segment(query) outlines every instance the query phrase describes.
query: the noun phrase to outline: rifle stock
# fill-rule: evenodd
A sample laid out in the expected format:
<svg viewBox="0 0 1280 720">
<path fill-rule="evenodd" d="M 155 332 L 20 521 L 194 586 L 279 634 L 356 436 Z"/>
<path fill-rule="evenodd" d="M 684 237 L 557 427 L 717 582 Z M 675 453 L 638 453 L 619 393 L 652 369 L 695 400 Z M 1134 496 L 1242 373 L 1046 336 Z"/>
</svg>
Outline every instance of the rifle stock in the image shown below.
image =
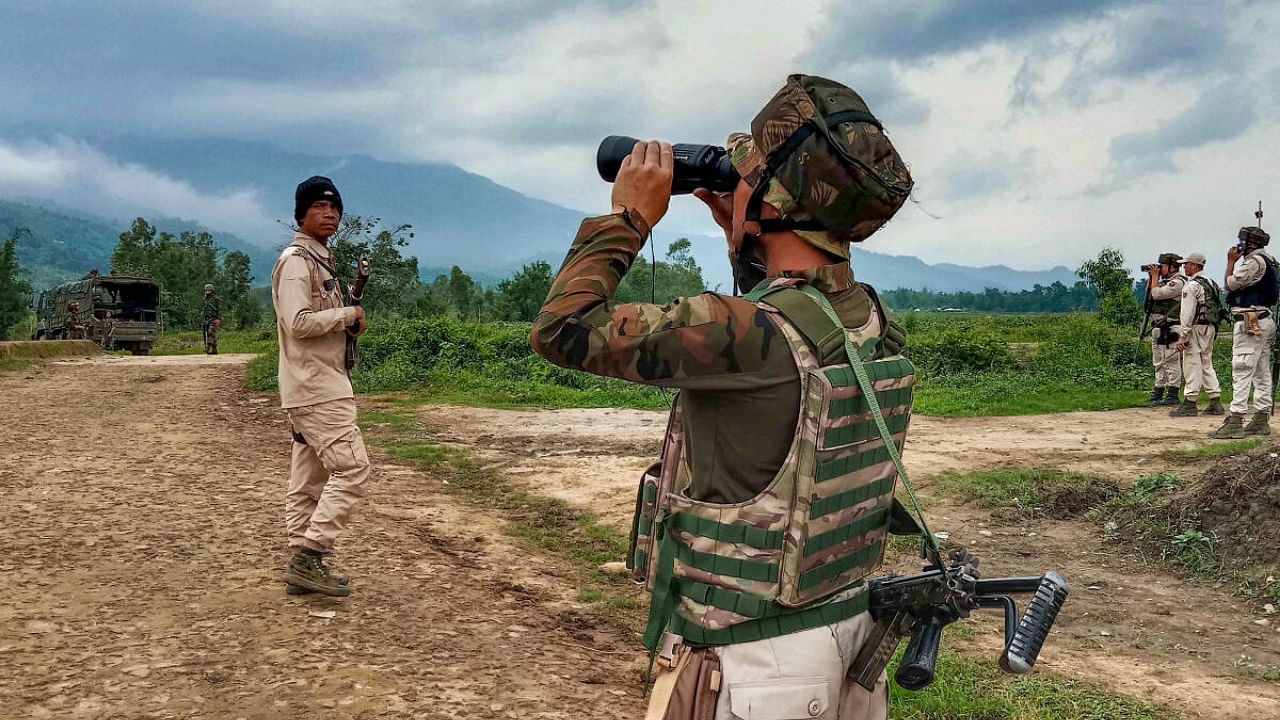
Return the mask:
<svg viewBox="0 0 1280 720">
<path fill-rule="evenodd" d="M 371 271 L 370 263 L 368 257 L 361 257 L 358 263 L 357 276 L 349 292 L 349 305 L 354 306 L 360 306 Z M 361 320 L 357 321 L 347 328 L 348 332 L 346 339 L 345 364 L 346 369 L 349 373 L 358 363 L 359 357 L 358 340 L 356 336 L 361 330 Z"/>
</svg>

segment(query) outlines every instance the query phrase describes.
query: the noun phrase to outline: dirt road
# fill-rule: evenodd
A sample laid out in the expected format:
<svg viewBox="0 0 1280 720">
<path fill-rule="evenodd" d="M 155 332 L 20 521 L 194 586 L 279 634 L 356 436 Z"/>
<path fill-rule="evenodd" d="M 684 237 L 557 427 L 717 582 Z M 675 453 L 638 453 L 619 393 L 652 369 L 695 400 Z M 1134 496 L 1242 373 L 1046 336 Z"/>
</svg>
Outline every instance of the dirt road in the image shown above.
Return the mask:
<svg viewBox="0 0 1280 720">
<path fill-rule="evenodd" d="M 641 660 L 630 642 L 582 624 L 556 567 L 503 546 L 499 527 L 437 492 L 439 480 L 381 463 L 374 495 L 343 543 L 340 566 L 354 576 L 355 592 L 344 601 L 287 597 L 277 577 L 286 559 L 282 536 L 282 494 L 287 471 L 288 435 L 282 415 L 265 397 L 252 397 L 239 387 L 245 358 L 226 355 L 57 362 L 0 377 L 7 419 L 0 455 L 0 588 L 0 718 L 539 718 L 636 717 Z"/>
<path fill-rule="evenodd" d="M 1073 581 L 1073 593 L 1040 666 L 1178 709 L 1192 717 L 1256 719 L 1280 717 L 1280 686 L 1251 678 L 1264 670 L 1280 668 L 1280 621 L 1259 626 L 1260 608 L 1232 594 L 1229 587 L 1216 591 L 1148 567 L 1132 554 L 1104 542 L 1101 522 L 1030 520 L 1009 524 L 977 509 L 930 495 L 929 480 L 944 471 L 1009 468 L 1048 468 L 1106 474 L 1126 484 L 1141 474 L 1170 469 L 1198 472 L 1163 456 L 1164 450 L 1202 445 L 1203 432 L 1216 426 L 1215 418 L 1173 419 L 1157 409 L 1131 410 L 1028 417 L 956 419 L 917 417 L 912 423 L 904 459 L 922 491 L 934 531 L 944 530 L 979 554 L 988 573 L 1032 575 L 1056 568 Z M 614 527 L 627 528 L 638 476 L 657 454 L 666 418 L 660 413 L 624 410 L 505 411 L 453 407 L 420 409 L 419 416 L 445 440 L 478 452 L 532 489 L 589 507 Z M 994 659 L 1002 639 L 995 616 L 970 625 L 978 632 L 969 644 Z"/>
<path fill-rule="evenodd" d="M 506 544 L 500 518 L 490 517 L 440 491 L 442 479 L 378 459 L 374 491 L 343 544 L 339 565 L 354 576 L 355 593 L 345 600 L 286 597 L 276 576 L 286 560 L 280 527 L 289 438 L 283 416 L 268 399 L 240 389 L 244 358 L 224 355 L 59 362 L 0 377 L 10 419 L 0 449 L 0 587 L 0 718 L 520 718 L 637 717 L 643 660 L 630 639 L 584 620 L 564 567 Z M 1061 568 L 1076 588 L 1042 665 L 1051 670 L 1094 681 L 1206 718 L 1280 717 L 1280 686 L 1248 679 L 1247 667 L 1280 665 L 1280 633 L 1254 624 L 1254 609 L 1237 598 L 1151 571 L 1102 543 L 1098 528 L 1079 522 L 1003 524 L 979 511 L 934 498 L 932 521 L 983 553 L 985 566 L 1009 575 Z M 464 445 L 513 482 L 592 508 L 613 525 L 624 528 L 637 473 L 654 456 L 665 419 L 658 413 L 615 410 L 520 412 L 424 407 L 419 416 L 444 440 Z M 1001 466 L 1085 468 L 1127 477 L 1165 464 L 1151 448 L 1192 434 L 1152 412 L 1140 410 L 1024 419 L 945 421 L 920 417 L 914 425 L 906 456 L 923 486 L 935 470 Z M 999 633 L 991 617 L 968 642 L 994 659 Z"/>
</svg>

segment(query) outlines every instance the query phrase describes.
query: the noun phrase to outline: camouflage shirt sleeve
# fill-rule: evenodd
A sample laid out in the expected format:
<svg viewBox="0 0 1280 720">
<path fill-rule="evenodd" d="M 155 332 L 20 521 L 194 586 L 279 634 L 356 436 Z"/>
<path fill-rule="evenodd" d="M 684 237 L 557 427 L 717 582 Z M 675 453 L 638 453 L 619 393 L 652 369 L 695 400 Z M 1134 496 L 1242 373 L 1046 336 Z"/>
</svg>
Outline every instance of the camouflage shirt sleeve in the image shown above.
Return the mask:
<svg viewBox="0 0 1280 720">
<path fill-rule="evenodd" d="M 770 386 L 796 379 L 796 371 L 787 345 L 766 313 L 751 302 L 710 292 L 693 297 L 677 299 L 666 305 L 614 302 L 614 294 L 644 244 L 648 229 L 642 221 L 626 214 L 585 219 L 532 328 L 531 343 L 537 353 L 559 366 L 644 384 L 703 390 L 738 389 Z"/>
</svg>

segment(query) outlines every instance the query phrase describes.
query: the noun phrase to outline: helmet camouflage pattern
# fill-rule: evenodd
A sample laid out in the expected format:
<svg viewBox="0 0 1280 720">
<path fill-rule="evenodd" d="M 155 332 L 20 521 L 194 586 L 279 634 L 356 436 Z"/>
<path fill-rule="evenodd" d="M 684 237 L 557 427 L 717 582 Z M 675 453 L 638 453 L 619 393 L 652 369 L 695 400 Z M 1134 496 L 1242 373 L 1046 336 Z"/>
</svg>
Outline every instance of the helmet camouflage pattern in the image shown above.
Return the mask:
<svg viewBox="0 0 1280 720">
<path fill-rule="evenodd" d="M 1247 226 L 1241 228 L 1238 234 L 1238 239 L 1255 247 L 1265 247 L 1269 244 L 1270 236 L 1262 228 L 1255 226 Z"/>
<path fill-rule="evenodd" d="M 727 143 L 730 159 L 742 178 L 755 189 L 761 200 L 776 208 L 787 227 L 811 244 L 836 257 L 848 259 L 848 243 L 863 241 L 886 223 L 904 203 L 914 185 L 909 171 L 877 120 L 857 92 L 839 83 L 816 76 L 790 75 L 786 84 L 753 119 L 750 134 L 732 134 Z M 748 221 L 752 219 L 752 206 L 748 206 Z"/>
</svg>

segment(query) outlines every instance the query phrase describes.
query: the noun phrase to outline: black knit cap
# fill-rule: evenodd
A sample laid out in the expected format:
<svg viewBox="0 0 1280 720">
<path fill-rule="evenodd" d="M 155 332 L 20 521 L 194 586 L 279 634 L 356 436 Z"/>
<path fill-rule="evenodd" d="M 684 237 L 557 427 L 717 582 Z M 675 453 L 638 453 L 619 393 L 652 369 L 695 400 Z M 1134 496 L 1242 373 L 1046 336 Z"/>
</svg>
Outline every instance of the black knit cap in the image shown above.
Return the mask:
<svg viewBox="0 0 1280 720">
<path fill-rule="evenodd" d="M 321 176 L 313 176 L 299 183 L 296 189 L 295 196 L 295 221 L 300 224 L 308 209 L 316 202 L 327 199 L 335 205 L 340 216 L 343 212 L 343 205 L 341 196 L 331 179 Z"/>
</svg>

